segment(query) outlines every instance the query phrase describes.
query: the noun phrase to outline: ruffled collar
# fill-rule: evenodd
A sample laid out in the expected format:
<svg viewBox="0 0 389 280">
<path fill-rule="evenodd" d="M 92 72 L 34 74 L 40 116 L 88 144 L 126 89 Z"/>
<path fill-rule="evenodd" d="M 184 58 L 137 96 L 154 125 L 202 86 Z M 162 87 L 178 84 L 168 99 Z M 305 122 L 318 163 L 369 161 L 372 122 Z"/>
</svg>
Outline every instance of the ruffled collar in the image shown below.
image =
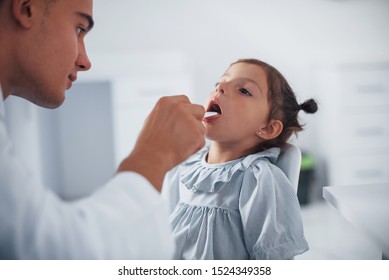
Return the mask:
<svg viewBox="0 0 389 280">
<path fill-rule="evenodd" d="M 182 164 L 180 178 L 181 182 L 189 189 L 193 191 L 213 192 L 219 189 L 229 182 L 234 174 L 239 171 L 244 171 L 250 167 L 255 162 L 259 160 L 268 159 L 270 162 L 275 163 L 280 153 L 280 148 L 273 148 L 231 161 L 219 164 L 210 164 L 206 162 L 206 157 L 208 153 L 208 147 L 206 147 L 201 150 L 189 158 L 186 162 Z"/>
</svg>

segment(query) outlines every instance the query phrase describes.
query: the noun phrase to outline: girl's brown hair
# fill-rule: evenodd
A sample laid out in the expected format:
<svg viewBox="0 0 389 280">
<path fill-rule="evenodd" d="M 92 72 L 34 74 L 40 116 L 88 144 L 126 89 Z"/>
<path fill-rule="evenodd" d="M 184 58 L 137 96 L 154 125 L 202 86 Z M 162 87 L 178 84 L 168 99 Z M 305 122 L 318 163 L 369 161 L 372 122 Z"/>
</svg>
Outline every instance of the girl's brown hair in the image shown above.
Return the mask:
<svg viewBox="0 0 389 280">
<path fill-rule="evenodd" d="M 240 59 L 230 65 L 238 63 L 247 63 L 257 65 L 263 68 L 267 75 L 268 89 L 268 101 L 270 105 L 270 110 L 268 120 L 276 119 L 281 121 L 283 124 L 283 129 L 279 136 L 273 139 L 261 143 L 260 149 L 262 150 L 274 147 L 278 147 L 283 148 L 287 141 L 292 135 L 303 130 L 303 125 L 299 124 L 298 115 L 299 111 L 302 110 L 307 113 L 314 114 L 318 109 L 317 102 L 313 99 L 309 99 L 300 104 L 297 102 L 295 94 L 282 74 L 274 67 L 264 62 L 257 59 Z"/>
</svg>

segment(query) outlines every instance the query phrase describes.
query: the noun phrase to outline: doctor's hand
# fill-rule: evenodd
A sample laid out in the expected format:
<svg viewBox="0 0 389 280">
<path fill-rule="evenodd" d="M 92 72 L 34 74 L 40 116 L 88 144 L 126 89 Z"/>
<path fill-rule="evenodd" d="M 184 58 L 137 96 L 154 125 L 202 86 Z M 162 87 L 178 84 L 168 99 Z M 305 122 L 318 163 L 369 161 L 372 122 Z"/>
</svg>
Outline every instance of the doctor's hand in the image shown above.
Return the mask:
<svg viewBox="0 0 389 280">
<path fill-rule="evenodd" d="M 159 191 L 161 191 L 163 180 L 166 172 L 183 161 L 203 147 L 205 143 L 204 135 L 205 131 L 202 121 L 205 111 L 203 106 L 192 104 L 187 96 L 178 96 L 162 97 L 157 103 L 146 120 L 135 145 L 134 149 L 127 158 L 123 160 L 118 169 L 118 172 L 125 171 L 134 171 L 144 176 Z"/>
</svg>

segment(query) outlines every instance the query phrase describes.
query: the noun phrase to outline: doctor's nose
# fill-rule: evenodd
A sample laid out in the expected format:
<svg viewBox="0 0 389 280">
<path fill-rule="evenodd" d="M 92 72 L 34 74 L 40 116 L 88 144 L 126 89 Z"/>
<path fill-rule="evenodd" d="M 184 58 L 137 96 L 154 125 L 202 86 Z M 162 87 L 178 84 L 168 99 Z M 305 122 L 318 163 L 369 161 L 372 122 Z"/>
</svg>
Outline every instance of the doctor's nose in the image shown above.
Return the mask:
<svg viewBox="0 0 389 280">
<path fill-rule="evenodd" d="M 92 66 L 86 51 L 85 46 L 80 46 L 79 49 L 79 53 L 76 62 L 77 68 L 78 66 L 79 71 L 88 71 L 91 67 Z"/>
<path fill-rule="evenodd" d="M 89 59 L 86 54 L 84 55 L 80 55 L 77 61 L 77 65 L 79 69 L 79 71 L 88 71 L 91 67 L 91 63 Z"/>
</svg>

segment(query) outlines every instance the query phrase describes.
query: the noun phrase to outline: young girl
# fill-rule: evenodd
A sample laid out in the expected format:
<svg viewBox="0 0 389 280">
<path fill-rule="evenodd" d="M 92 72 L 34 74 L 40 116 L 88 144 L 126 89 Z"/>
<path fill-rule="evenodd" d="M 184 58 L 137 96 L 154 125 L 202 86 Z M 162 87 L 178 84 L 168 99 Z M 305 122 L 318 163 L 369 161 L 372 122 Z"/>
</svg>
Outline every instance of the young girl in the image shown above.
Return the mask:
<svg viewBox="0 0 389 280">
<path fill-rule="evenodd" d="M 292 134 L 302 130 L 297 116 L 300 109 L 310 114 L 317 111 L 316 101 L 310 99 L 299 105 L 294 93 L 285 79 L 275 68 L 261 61 L 253 59 L 241 59 L 231 65 L 222 77 L 209 97 L 206 104 L 207 114 L 203 121 L 206 128 L 206 137 L 210 140 L 210 144 L 168 173 L 165 179 L 163 191 L 169 200 L 172 212 L 170 219 L 176 241 L 176 259 L 289 259 L 308 250 L 308 245 L 304 237 L 303 228 L 298 199 L 291 183 L 281 169 L 274 165 L 285 143 Z"/>
</svg>

